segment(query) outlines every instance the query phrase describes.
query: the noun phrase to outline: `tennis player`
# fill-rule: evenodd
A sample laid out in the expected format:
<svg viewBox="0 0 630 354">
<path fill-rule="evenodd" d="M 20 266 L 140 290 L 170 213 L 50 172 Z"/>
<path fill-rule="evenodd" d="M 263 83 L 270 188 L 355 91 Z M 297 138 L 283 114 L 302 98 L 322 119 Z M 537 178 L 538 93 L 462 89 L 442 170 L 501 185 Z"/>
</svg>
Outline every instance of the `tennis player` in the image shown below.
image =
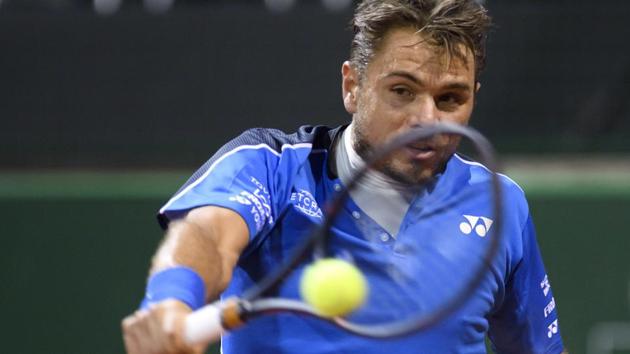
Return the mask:
<svg viewBox="0 0 630 354">
<path fill-rule="evenodd" d="M 490 20 L 484 8 L 475 0 L 366 0 L 358 5 L 353 19 L 354 31 L 350 59 L 341 65 L 343 104 L 352 118 L 351 125 L 334 128 L 307 125 L 290 135 L 274 129 L 249 129 L 217 151 L 159 211 L 159 222 L 167 231 L 164 240 L 154 256 L 145 298 L 140 309 L 122 321 L 124 340 L 128 353 L 203 353 L 203 348 L 189 348 L 182 340 L 183 320 L 188 313 L 217 298 L 238 295 L 279 265 L 312 224 L 322 217 L 321 205 L 340 189 L 373 148 L 411 127 L 441 121 L 468 124 L 480 86 L 479 75 L 485 63 L 485 42 Z M 497 353 L 559 354 L 564 351 L 559 329 L 555 302 L 537 244 L 534 228 L 522 190 L 506 177 L 503 182 L 509 209 L 504 228 L 507 239 L 498 264 L 465 306 L 430 330 L 393 340 L 373 340 L 351 335 L 321 320 L 293 315 L 266 316 L 222 338 L 222 350 L 224 354 L 245 353 L 486 353 L 484 337 L 489 336 Z M 399 230 L 416 219 L 405 215 L 416 212 L 424 198 L 419 193 L 445 195 L 468 188 L 469 181 L 489 173 L 483 167 L 456 154 L 457 138 L 441 137 L 403 149 L 388 158 L 352 194 L 353 206 L 341 216 L 340 225 L 362 218 L 380 228 L 382 243 L 393 243 Z M 296 279 L 289 279 L 279 292 L 281 297 L 295 297 Z M 446 220 L 458 224 L 468 222 L 470 227 L 461 230 L 475 232 L 479 220 L 462 215 L 461 220 Z M 351 244 L 353 235 L 344 233 L 334 236 Z"/>
</svg>

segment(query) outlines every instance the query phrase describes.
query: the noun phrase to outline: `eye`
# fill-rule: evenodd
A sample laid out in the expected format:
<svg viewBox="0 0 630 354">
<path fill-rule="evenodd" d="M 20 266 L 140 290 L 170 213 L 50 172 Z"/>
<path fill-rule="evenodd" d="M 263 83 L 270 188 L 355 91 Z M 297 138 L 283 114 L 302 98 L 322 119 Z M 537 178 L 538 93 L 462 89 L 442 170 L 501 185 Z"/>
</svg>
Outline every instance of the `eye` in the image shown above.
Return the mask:
<svg viewBox="0 0 630 354">
<path fill-rule="evenodd" d="M 463 101 L 462 97 L 456 94 L 454 94 L 448 93 L 450 94 L 446 94 L 439 96 L 436 100 L 436 104 L 438 108 L 438 109 L 445 110 L 451 110 L 457 108 Z"/>
<path fill-rule="evenodd" d="M 409 98 L 413 97 L 414 94 L 413 93 L 410 89 L 404 86 L 396 86 L 392 88 L 391 91 L 398 96 Z"/>
</svg>

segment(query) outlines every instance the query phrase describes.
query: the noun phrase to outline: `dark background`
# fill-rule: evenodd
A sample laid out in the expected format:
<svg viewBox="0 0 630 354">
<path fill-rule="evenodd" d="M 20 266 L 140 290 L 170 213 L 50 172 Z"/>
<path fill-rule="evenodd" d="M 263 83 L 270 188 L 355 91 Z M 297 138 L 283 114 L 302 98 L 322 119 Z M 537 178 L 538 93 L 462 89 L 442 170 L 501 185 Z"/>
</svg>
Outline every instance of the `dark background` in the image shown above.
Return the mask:
<svg viewBox="0 0 630 354">
<path fill-rule="evenodd" d="M 290 130 L 302 124 L 338 124 L 349 121 L 340 100 L 340 65 L 347 57 L 351 31 L 346 30 L 352 11 L 331 12 L 318 1 L 299 1 L 290 11 L 275 14 L 264 7 L 262 1 L 179 1 L 165 14 L 157 15 L 144 10 L 140 2 L 125 1 L 119 12 L 106 17 L 95 14 L 88 2 L 57 1 L 63 5 L 37 7 L 38 0 L 4 0 L 0 8 L 0 115 L 0 168 L 94 167 L 189 167 L 196 166 L 227 139 L 249 126 L 270 126 Z M 626 1 L 489 1 L 487 6 L 497 22 L 489 41 L 487 70 L 481 78 L 482 84 L 473 124 L 489 136 L 503 153 L 566 152 L 630 152 L 630 25 L 630 4 Z"/>
<path fill-rule="evenodd" d="M 141 1 L 123 1 L 120 9 L 109 15 L 97 15 L 90 0 L 0 0 L 0 309 L 1 353 L 122 353 L 119 320 L 134 309 L 141 298 L 149 259 L 161 236 L 153 214 L 197 166 L 228 139 L 249 126 L 267 126 L 290 130 L 307 123 L 335 125 L 350 121 L 341 104 L 340 67 L 347 55 L 351 33 L 346 29 L 352 10 L 331 11 L 315 0 L 301 0 L 286 12 L 272 12 L 260 1 L 177 1 L 167 12 L 148 11 Z M 571 159 L 579 164 L 583 155 L 596 160 L 630 155 L 630 1 L 488 0 L 486 4 L 497 23 L 489 41 L 487 67 L 472 124 L 490 137 L 507 161 L 512 157 Z M 609 184 L 574 185 L 558 194 L 544 182 L 537 186 L 523 181 L 540 234 L 539 240 L 554 289 L 565 341 L 572 354 L 586 353 L 587 334 L 600 322 L 628 321 L 630 182 L 630 173 Z M 530 169 L 530 173 L 552 176 L 544 170 Z"/>
</svg>

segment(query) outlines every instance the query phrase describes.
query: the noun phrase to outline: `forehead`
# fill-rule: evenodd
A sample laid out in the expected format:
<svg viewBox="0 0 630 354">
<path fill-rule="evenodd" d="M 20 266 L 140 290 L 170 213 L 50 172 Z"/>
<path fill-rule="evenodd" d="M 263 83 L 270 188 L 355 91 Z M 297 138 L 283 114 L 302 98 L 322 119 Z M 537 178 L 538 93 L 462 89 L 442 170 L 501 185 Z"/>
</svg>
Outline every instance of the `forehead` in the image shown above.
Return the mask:
<svg viewBox="0 0 630 354">
<path fill-rule="evenodd" d="M 368 76 L 383 77 L 394 71 L 405 71 L 423 78 L 433 80 L 451 79 L 465 81 L 474 81 L 474 55 L 468 48 L 462 47 L 463 58 L 453 55 L 449 55 L 445 48 L 433 44 L 414 28 L 406 27 L 392 29 L 384 36 L 368 67 Z"/>
</svg>

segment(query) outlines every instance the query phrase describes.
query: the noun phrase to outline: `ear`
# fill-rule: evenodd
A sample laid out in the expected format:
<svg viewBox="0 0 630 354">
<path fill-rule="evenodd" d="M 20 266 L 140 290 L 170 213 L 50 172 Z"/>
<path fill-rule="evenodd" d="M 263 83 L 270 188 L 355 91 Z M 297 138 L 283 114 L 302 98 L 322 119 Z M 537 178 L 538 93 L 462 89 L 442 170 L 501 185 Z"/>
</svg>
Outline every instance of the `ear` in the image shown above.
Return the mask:
<svg viewBox="0 0 630 354">
<path fill-rule="evenodd" d="M 345 61 L 342 66 L 342 91 L 344 106 L 347 112 L 351 114 L 356 113 L 357 107 L 357 96 L 359 85 L 359 79 L 357 71 L 353 68 L 349 61 Z"/>
</svg>

